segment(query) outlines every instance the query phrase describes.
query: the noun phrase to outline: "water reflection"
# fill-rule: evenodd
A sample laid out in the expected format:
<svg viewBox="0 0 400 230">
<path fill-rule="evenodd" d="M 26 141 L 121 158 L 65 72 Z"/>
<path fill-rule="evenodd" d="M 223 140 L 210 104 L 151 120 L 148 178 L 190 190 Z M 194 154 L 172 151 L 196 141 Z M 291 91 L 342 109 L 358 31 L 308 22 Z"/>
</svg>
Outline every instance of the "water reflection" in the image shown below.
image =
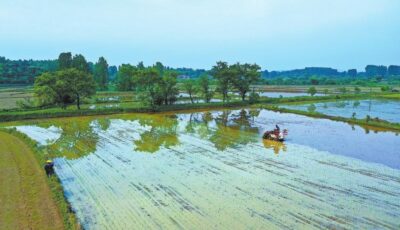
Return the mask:
<svg viewBox="0 0 400 230">
<path fill-rule="evenodd" d="M 384 132 L 365 134 L 362 128 L 344 123 L 264 110 L 234 110 L 155 114 L 127 114 L 104 117 L 67 118 L 44 121 L 46 125 L 52 124 L 66 132 L 55 144 L 78 152 L 82 146 L 78 139 L 96 143 L 92 153 L 72 160 L 61 157 L 55 160 L 56 172 L 63 186 L 65 194 L 84 229 L 294 229 L 301 228 L 372 229 L 393 228 L 398 227 L 400 179 L 399 138 L 390 132 Z M 261 137 L 263 131 L 276 125 L 290 129 L 286 143 L 263 141 Z M 149 151 L 157 154 L 142 154 Z"/>
<path fill-rule="evenodd" d="M 281 151 L 286 152 L 287 148 L 285 144 L 282 142 L 270 140 L 265 140 L 267 139 L 263 140 L 263 145 L 268 149 L 272 149 L 274 151 L 275 155 L 279 155 L 279 154 Z"/>
<path fill-rule="evenodd" d="M 226 148 L 258 141 L 259 139 L 259 127 L 253 126 L 251 121 L 259 114 L 260 111 L 243 109 L 238 111 L 225 110 L 220 112 L 214 113 L 209 112 L 201 113 L 190 113 L 185 130 L 189 133 L 196 134 L 205 139 L 210 140 L 218 150 L 225 150 Z"/>
<path fill-rule="evenodd" d="M 139 119 L 139 123 L 143 126 L 151 126 L 150 131 L 147 131 L 142 134 L 140 140 L 133 141 L 136 147 L 135 150 L 138 151 L 153 153 L 159 150 L 162 146 L 167 148 L 180 144 L 177 135 L 177 127 L 178 123 L 176 115 L 171 115 L 169 116 L 150 116 L 146 118 Z"/>
<path fill-rule="evenodd" d="M 46 146 L 46 150 L 50 157 L 56 157 L 63 156 L 69 159 L 73 159 L 77 158 L 93 153 L 96 149 L 99 138 L 98 131 L 95 129 L 107 130 L 110 122 L 108 119 L 99 119 L 94 121 L 91 119 L 71 119 L 64 122 L 60 121 L 55 124 L 63 131 L 59 139 L 50 145 Z"/>
<path fill-rule="evenodd" d="M 101 135 L 109 135 L 111 124 L 117 120 L 133 122 L 137 122 L 143 130 L 132 142 L 133 146 L 130 151 L 144 153 L 157 153 L 160 149 L 170 148 L 180 145 L 182 137 L 189 135 L 197 137 L 205 141 L 220 151 L 246 145 L 259 144 L 278 153 L 284 151 L 285 145 L 263 142 L 262 137 L 263 132 L 274 128 L 277 123 L 283 128 L 289 129 L 289 135 L 286 144 L 294 143 L 308 146 L 335 154 L 348 156 L 370 162 L 380 163 L 396 168 L 400 168 L 400 158 L 398 154 L 400 144 L 392 144 L 399 142 L 398 135 L 391 132 L 383 133 L 378 130 L 371 132 L 369 127 L 352 126 L 348 124 L 321 119 L 316 119 L 290 114 L 281 114 L 265 110 L 254 109 L 191 112 L 176 114 L 169 113 L 161 114 L 132 114 L 114 115 L 106 117 L 88 117 L 55 119 L 43 121 L 24 122 L 31 125 L 35 124 L 41 127 L 47 127 L 54 126 L 61 130 L 61 136 L 46 147 L 50 157 L 64 156 L 70 159 L 82 157 L 94 152 L 101 144 Z"/>
</svg>

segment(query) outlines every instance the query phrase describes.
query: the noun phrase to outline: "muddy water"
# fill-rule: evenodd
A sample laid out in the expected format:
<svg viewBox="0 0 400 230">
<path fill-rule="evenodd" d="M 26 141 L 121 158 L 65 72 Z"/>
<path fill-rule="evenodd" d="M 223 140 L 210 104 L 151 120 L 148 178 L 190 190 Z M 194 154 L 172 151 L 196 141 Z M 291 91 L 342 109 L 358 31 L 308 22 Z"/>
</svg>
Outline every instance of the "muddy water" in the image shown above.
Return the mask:
<svg viewBox="0 0 400 230">
<path fill-rule="evenodd" d="M 314 111 L 319 112 L 330 115 L 336 116 L 340 116 L 349 118 L 353 116 L 357 118 L 364 118 L 368 115 L 372 118 L 378 118 L 392 122 L 400 123 L 400 101 L 390 100 L 375 100 L 352 100 L 320 103 L 282 106 L 282 107 L 292 109 L 307 111 Z"/>
<path fill-rule="evenodd" d="M 30 126 L 45 129 L 55 126 L 64 131 L 59 138 L 43 147 L 55 157 L 56 171 L 63 185 L 65 193 L 83 226 L 88 229 L 140 229 L 159 228 L 174 229 L 178 228 L 193 229 L 230 229 L 321 228 L 398 229 L 400 222 L 400 137 L 390 132 L 369 132 L 359 127 L 352 127 L 344 123 L 289 114 L 283 114 L 262 110 L 221 111 L 151 115 L 139 114 L 102 117 L 56 119 L 26 123 L 21 131 L 25 132 Z M 272 128 L 276 124 L 289 129 L 289 138 L 286 144 L 264 141 L 260 138 L 264 130 Z M 43 132 L 26 132 L 33 139 L 45 140 Z"/>
</svg>

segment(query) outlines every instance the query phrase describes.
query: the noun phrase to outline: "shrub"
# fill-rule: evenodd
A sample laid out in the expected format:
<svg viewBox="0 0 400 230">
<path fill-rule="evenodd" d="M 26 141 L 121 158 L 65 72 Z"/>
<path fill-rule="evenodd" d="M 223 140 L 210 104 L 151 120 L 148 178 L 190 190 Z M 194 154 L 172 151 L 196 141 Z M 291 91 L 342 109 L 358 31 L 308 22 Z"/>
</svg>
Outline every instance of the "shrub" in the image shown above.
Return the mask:
<svg viewBox="0 0 400 230">
<path fill-rule="evenodd" d="M 251 92 L 249 96 L 249 101 L 251 104 L 259 102 L 260 97 L 258 93 L 255 92 Z"/>
</svg>

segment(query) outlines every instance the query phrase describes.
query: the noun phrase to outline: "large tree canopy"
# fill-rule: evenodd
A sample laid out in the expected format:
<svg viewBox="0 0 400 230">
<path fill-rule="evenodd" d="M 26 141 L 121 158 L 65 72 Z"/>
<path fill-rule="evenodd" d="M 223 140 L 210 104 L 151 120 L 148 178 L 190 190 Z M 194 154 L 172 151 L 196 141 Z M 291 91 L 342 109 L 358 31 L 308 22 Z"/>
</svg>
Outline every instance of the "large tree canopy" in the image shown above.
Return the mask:
<svg viewBox="0 0 400 230">
<path fill-rule="evenodd" d="M 232 86 L 239 91 L 242 100 L 245 100 L 246 94 L 250 89 L 250 85 L 255 83 L 259 80 L 261 75 L 260 68 L 257 64 L 243 64 L 237 63 L 233 65 L 229 65 L 225 62 L 217 62 L 215 66 L 213 66 L 211 72 L 217 81 L 217 91 L 220 92 L 223 97 L 223 101 L 226 101 L 228 98 L 228 92 Z"/>
<path fill-rule="evenodd" d="M 250 85 L 255 83 L 260 79 L 261 73 L 260 74 L 261 67 L 256 64 L 242 64 L 238 63 L 229 67 L 233 76 L 232 78 L 232 82 L 235 88 L 238 90 L 241 97 L 244 102 L 246 95 L 246 94 L 250 89 Z"/>
<path fill-rule="evenodd" d="M 92 75 L 76 69 L 71 68 L 67 69 L 58 71 L 51 73 L 45 73 L 38 77 L 35 82 L 34 89 L 35 93 L 40 99 L 43 104 L 61 104 L 64 108 L 67 103 L 75 101 L 78 109 L 80 109 L 80 103 L 82 99 L 91 95 L 95 94 L 95 83 Z"/>
</svg>

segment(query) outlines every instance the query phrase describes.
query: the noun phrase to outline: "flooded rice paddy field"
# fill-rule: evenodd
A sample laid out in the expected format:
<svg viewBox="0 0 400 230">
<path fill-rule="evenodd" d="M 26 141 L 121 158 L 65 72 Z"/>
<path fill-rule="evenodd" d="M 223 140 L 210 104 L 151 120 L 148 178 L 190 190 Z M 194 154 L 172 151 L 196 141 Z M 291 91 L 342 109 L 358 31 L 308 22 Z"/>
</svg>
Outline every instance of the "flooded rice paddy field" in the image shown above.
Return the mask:
<svg viewBox="0 0 400 230">
<path fill-rule="evenodd" d="M 39 141 L 47 154 L 55 158 L 56 172 L 62 183 L 66 195 L 83 226 L 87 229 L 147 229 L 152 228 L 183 229 L 296 229 L 300 228 L 315 229 L 337 228 L 342 229 L 398 229 L 400 224 L 400 136 L 391 132 L 374 132 L 344 123 L 264 110 L 234 110 L 156 114 L 128 114 L 111 116 L 70 118 L 30 121 L 17 124 L 18 130 Z M 285 144 L 261 140 L 264 130 L 273 128 L 276 124 L 289 129 L 289 139 Z"/>
<path fill-rule="evenodd" d="M 352 117 L 354 112 L 355 118 L 365 118 L 368 114 L 372 119 L 377 117 L 380 119 L 386 120 L 390 122 L 400 123 L 400 101 L 394 100 L 383 100 L 372 99 L 368 100 L 351 100 L 331 102 L 312 103 L 308 104 L 286 105 L 281 107 L 292 109 L 307 111 L 314 111 L 334 116 L 348 117 Z"/>
<path fill-rule="evenodd" d="M 293 97 L 306 96 L 310 96 L 310 94 L 303 92 L 260 92 L 259 95 L 263 97 L 277 98 L 284 97 L 282 98 L 289 97 Z M 317 96 L 324 96 L 324 94 L 318 93 L 314 95 Z"/>
<path fill-rule="evenodd" d="M 262 92 L 258 92 L 258 94 L 262 97 L 278 98 L 283 97 L 281 98 L 290 97 L 296 97 L 305 96 L 309 96 L 311 95 L 305 92 L 280 92 L 268 91 L 264 91 Z M 189 96 L 189 94 L 181 92 L 180 94 L 179 92 L 178 98 L 183 98 L 181 97 L 188 98 Z M 240 94 L 237 92 L 233 92 L 232 91 L 231 96 L 239 97 Z M 317 96 L 324 96 L 325 94 L 318 93 L 314 95 Z M 219 102 L 223 100 L 215 99 L 213 100 L 218 100 L 214 102 Z M 246 95 L 249 96 L 249 93 Z"/>
</svg>

